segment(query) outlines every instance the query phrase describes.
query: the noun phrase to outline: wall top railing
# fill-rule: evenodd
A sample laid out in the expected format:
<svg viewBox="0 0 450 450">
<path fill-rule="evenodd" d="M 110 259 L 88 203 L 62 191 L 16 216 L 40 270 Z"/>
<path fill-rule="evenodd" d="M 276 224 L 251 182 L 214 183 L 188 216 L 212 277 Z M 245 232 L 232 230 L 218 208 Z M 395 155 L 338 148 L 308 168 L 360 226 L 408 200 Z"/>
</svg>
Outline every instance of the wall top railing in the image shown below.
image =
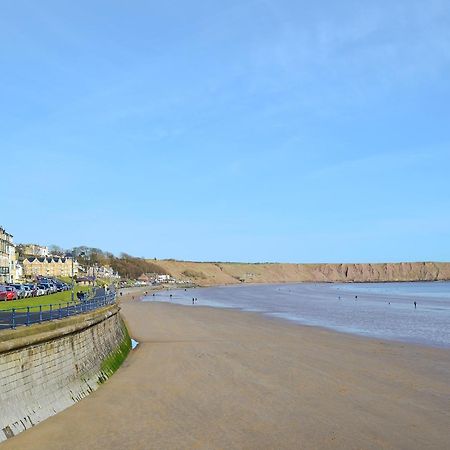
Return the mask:
<svg viewBox="0 0 450 450">
<path fill-rule="evenodd" d="M 0 329 L 14 329 L 19 326 L 29 326 L 33 324 L 56 320 L 89 312 L 108 305 L 114 304 L 116 300 L 116 295 L 115 291 L 106 292 L 102 289 L 97 289 L 91 297 L 85 300 L 64 302 L 52 304 L 40 305 L 36 305 L 14 308 L 7 310 L 0 311 Z"/>
</svg>

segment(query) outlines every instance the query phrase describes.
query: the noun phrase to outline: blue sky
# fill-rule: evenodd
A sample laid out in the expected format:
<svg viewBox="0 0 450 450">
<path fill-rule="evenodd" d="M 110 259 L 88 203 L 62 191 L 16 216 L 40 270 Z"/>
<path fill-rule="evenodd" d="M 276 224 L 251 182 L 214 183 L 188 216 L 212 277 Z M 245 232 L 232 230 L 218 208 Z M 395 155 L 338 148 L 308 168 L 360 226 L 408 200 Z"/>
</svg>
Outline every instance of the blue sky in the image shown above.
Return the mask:
<svg viewBox="0 0 450 450">
<path fill-rule="evenodd" d="M 5 184 L 0 223 L 20 241 L 66 246 L 87 245 L 138 256 L 202 260 L 314 262 L 342 262 L 450 260 L 450 2 L 430 0 L 311 2 L 286 0 L 158 2 L 140 1 L 42 1 L 4 0 L 0 15 L 0 150 Z"/>
</svg>

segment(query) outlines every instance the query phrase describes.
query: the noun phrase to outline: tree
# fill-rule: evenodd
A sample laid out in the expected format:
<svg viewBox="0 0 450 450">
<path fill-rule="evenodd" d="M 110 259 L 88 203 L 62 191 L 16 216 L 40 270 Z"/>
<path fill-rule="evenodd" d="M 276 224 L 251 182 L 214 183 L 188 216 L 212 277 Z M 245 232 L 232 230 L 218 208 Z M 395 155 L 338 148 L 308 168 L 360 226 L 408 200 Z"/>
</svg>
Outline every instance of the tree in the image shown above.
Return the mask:
<svg viewBox="0 0 450 450">
<path fill-rule="evenodd" d="M 64 256 L 67 252 L 62 248 L 54 244 L 49 246 L 49 254 L 59 256 Z"/>
</svg>

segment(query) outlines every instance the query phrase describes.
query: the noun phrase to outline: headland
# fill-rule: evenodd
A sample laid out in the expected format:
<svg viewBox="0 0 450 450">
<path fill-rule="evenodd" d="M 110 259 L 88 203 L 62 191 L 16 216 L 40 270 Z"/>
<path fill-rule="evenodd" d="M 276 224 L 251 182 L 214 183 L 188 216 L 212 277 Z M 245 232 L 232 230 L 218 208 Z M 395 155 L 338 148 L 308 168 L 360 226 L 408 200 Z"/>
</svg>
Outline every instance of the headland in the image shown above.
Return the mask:
<svg viewBox="0 0 450 450">
<path fill-rule="evenodd" d="M 450 262 L 402 262 L 398 263 L 322 264 L 257 263 L 213 262 L 201 262 L 170 260 L 151 260 L 154 264 L 178 280 L 184 280 L 202 286 L 222 285 L 246 283 L 282 283 L 305 282 L 390 282 L 413 281 L 439 281 L 450 280 Z"/>
</svg>

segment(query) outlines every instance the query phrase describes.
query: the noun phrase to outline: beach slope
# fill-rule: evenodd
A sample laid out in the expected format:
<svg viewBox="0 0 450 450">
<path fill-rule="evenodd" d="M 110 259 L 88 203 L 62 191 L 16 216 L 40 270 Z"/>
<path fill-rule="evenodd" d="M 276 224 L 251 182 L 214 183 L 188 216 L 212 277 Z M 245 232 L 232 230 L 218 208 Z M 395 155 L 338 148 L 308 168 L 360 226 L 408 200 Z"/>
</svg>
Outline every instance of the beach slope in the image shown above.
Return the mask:
<svg viewBox="0 0 450 450">
<path fill-rule="evenodd" d="M 114 376 L 98 390 L 72 407 L 3 444 L 3 449 L 121 449 L 410 449 L 446 449 L 450 440 L 450 351 L 371 340 L 314 328 L 300 326 L 246 312 L 135 301 L 122 304 L 123 314 L 132 335 L 140 344 Z"/>
</svg>

